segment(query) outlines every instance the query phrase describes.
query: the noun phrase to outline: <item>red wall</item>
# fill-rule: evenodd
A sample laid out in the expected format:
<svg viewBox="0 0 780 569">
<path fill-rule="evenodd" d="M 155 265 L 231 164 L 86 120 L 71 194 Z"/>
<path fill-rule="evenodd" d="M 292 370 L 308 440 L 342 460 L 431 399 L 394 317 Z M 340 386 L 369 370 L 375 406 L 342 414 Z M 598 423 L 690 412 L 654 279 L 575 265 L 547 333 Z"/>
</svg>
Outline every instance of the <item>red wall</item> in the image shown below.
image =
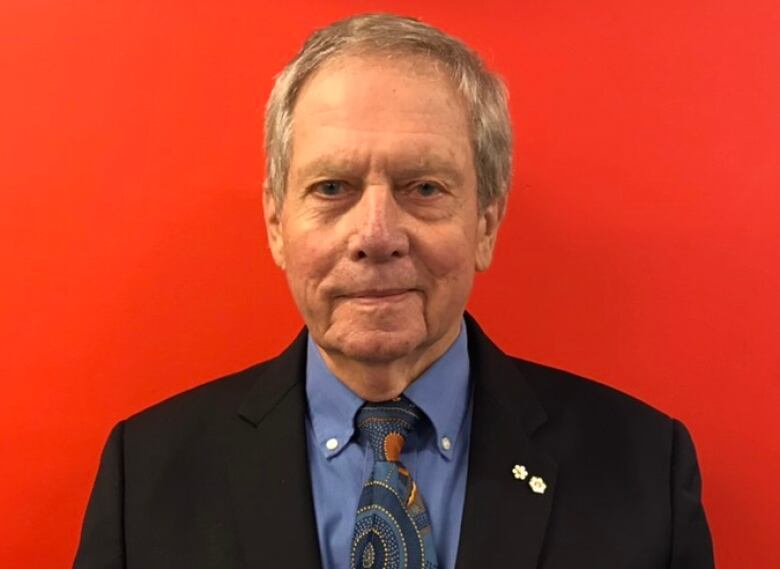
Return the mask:
<svg viewBox="0 0 780 569">
<path fill-rule="evenodd" d="M 697 442 L 705 483 L 704 492 L 720 568 L 778 568 L 780 357 L 780 110 L 780 4 L 775 0 L 626 2 L 622 0 L 481 2 L 380 2 L 287 0 L 272 9 L 257 2 L 49 1 L 7 0 L 0 5 L 0 345 L 0 536 L 0 567 L 66 567 L 70 563 L 101 447 L 112 423 L 175 392 L 276 354 L 301 326 L 281 275 L 273 266 L 264 241 L 260 210 L 262 108 L 273 77 L 312 28 L 357 10 L 390 10 L 419 16 L 459 36 L 480 50 L 509 82 L 518 139 L 514 191 L 493 270 L 478 279 L 471 309 L 506 351 L 594 377 L 632 393 L 686 421 Z"/>
</svg>

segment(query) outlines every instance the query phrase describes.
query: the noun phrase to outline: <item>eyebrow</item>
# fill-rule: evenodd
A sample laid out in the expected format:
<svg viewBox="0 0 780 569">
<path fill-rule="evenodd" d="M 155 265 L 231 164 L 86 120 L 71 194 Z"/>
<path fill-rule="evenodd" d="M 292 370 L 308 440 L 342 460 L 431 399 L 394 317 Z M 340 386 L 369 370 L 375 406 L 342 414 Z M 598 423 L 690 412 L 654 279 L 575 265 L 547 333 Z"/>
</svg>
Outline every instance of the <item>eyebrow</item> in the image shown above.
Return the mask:
<svg viewBox="0 0 780 569">
<path fill-rule="evenodd" d="M 324 156 L 316 159 L 305 164 L 296 170 L 297 176 L 304 179 L 316 178 L 324 176 L 333 177 L 333 176 L 340 177 L 349 174 L 354 175 L 356 170 L 363 170 L 363 167 L 359 167 L 356 162 L 340 157 Z"/>
<path fill-rule="evenodd" d="M 408 179 L 430 175 L 436 175 L 441 176 L 451 183 L 463 183 L 463 174 L 450 161 L 442 157 L 432 155 L 415 160 L 411 163 L 391 166 L 389 172 L 393 178 Z M 296 175 L 304 180 L 321 177 L 353 177 L 357 174 L 362 175 L 367 169 L 366 165 L 340 156 L 322 156 L 303 165 L 296 171 Z"/>
</svg>

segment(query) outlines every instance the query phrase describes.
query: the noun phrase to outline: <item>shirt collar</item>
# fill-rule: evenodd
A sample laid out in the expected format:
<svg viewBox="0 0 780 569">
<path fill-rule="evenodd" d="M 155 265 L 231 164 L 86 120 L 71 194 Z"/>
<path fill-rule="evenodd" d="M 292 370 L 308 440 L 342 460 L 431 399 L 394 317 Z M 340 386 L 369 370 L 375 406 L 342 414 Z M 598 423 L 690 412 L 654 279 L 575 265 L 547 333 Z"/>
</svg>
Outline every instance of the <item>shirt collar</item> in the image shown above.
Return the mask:
<svg viewBox="0 0 780 569">
<path fill-rule="evenodd" d="M 314 342 L 309 334 L 307 342 L 306 388 L 309 416 L 318 447 L 327 459 L 339 454 L 351 439 L 354 432 L 354 418 L 364 401 L 341 382 L 328 368 Z"/>
<path fill-rule="evenodd" d="M 467 410 L 470 399 L 469 380 L 469 363 L 466 324 L 462 322 L 459 336 L 445 354 L 440 358 L 406 389 L 404 394 L 426 414 L 432 423 L 436 437 L 436 446 L 445 458 L 450 459 L 460 439 L 461 429 Z"/>
<path fill-rule="evenodd" d="M 441 357 L 405 390 L 404 394 L 426 414 L 433 426 L 436 438 L 436 445 L 442 455 L 449 460 L 460 439 L 461 429 L 470 400 L 469 379 L 469 364 L 466 327 L 462 320 L 459 336 L 445 354 Z M 330 371 L 310 335 L 307 342 L 306 387 L 309 415 L 317 446 L 326 458 L 331 458 L 339 454 L 352 438 L 354 431 L 354 417 L 365 401 L 347 387 Z"/>
</svg>

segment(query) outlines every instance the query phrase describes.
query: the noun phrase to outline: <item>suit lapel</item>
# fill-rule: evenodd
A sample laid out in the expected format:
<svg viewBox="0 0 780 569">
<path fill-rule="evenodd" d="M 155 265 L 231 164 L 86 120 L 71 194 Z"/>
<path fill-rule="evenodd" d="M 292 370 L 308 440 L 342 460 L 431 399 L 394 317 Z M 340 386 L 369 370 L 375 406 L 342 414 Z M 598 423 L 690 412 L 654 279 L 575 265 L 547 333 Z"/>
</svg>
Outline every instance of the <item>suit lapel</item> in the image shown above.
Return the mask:
<svg viewBox="0 0 780 569">
<path fill-rule="evenodd" d="M 259 369 L 257 378 L 239 410 L 234 431 L 230 441 L 229 482 L 239 537 L 248 567 L 255 568 L 283 566 L 305 568 L 321 567 L 306 448 L 305 415 L 306 404 L 304 384 L 306 335 L 303 331 L 285 352 Z"/>
<path fill-rule="evenodd" d="M 475 385 L 468 477 L 457 565 L 457 569 L 476 569 L 486 567 L 513 567 L 528 569 L 537 567 L 554 496 L 557 467 L 555 461 L 533 445 L 532 434 L 546 419 L 546 414 L 529 386 L 511 360 L 490 341 L 467 314 L 470 362 Z M 534 493 L 529 483 L 532 477 L 540 477 L 546 485 L 544 493 Z M 529 475 L 523 480 L 513 477 L 514 465 L 523 466 Z"/>
</svg>

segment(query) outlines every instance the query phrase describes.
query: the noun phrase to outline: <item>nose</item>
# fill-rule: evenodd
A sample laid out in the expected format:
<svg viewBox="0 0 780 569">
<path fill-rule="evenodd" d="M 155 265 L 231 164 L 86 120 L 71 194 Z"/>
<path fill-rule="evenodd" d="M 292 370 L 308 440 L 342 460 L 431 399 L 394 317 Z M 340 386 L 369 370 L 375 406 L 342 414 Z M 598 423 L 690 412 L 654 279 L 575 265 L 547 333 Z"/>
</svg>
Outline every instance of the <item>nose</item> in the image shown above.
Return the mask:
<svg viewBox="0 0 780 569">
<path fill-rule="evenodd" d="M 377 262 L 386 262 L 395 258 L 405 257 L 409 251 L 409 239 L 403 223 L 403 212 L 396 200 L 391 187 L 383 184 L 369 186 L 365 188 L 358 203 L 352 208 L 354 229 L 349 241 L 349 253 L 351 258 L 357 261 L 365 259 Z"/>
</svg>

